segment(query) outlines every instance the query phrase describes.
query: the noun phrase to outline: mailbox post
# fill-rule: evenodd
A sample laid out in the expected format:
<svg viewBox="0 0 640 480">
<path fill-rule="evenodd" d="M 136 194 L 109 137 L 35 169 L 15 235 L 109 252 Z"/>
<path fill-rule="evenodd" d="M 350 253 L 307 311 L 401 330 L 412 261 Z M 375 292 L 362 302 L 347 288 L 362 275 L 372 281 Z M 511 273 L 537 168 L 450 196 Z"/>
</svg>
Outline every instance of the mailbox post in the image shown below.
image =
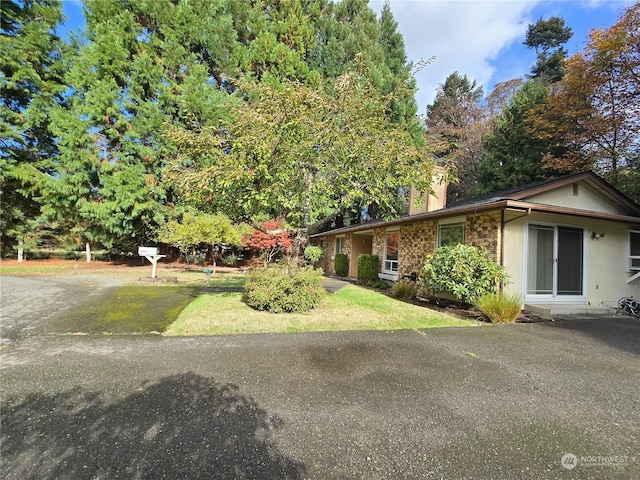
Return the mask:
<svg viewBox="0 0 640 480">
<path fill-rule="evenodd" d="M 152 263 L 152 278 L 156 278 L 156 273 L 157 261 L 161 258 L 165 257 L 167 255 L 157 255 L 157 247 L 148 247 L 140 246 L 138 249 L 139 256 L 143 256 Z"/>
</svg>

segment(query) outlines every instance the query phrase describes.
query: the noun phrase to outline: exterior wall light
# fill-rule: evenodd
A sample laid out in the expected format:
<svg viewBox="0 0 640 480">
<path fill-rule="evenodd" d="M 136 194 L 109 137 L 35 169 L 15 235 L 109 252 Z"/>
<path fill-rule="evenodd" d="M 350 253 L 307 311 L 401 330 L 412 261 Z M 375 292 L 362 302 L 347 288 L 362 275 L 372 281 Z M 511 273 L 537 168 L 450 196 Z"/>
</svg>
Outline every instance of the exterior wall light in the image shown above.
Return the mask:
<svg viewBox="0 0 640 480">
<path fill-rule="evenodd" d="M 602 233 L 592 232 L 591 238 L 594 239 L 599 239 L 604 237 L 605 235 L 605 233 Z"/>
</svg>

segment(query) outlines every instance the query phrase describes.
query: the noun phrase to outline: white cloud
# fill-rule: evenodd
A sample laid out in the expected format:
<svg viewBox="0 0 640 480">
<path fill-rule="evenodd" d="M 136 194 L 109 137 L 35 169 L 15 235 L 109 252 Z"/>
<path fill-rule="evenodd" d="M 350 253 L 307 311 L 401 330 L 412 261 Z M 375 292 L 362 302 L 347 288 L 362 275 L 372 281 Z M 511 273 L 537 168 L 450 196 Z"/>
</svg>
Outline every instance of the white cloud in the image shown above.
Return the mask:
<svg viewBox="0 0 640 480">
<path fill-rule="evenodd" d="M 419 89 L 417 97 L 421 114 L 425 112 L 426 105 L 432 102 L 438 85 L 442 83 L 451 72 L 458 71 L 486 86 L 490 84 L 496 68 L 492 63 L 511 44 L 522 41 L 528 25 L 533 20 L 528 16 L 540 0 L 493 0 L 473 1 L 439 0 L 391 0 L 390 6 L 398 25 L 398 29 L 403 36 L 408 57 L 413 63 L 435 56 L 435 60 L 416 76 Z M 523 72 L 528 71 L 532 62 L 528 59 L 523 65 L 519 58 L 513 58 L 512 63 L 514 75 L 499 80 L 521 76 Z M 384 1 L 370 1 L 370 7 L 379 13 Z M 501 76 L 508 75 L 507 71 L 502 71 Z"/>
</svg>

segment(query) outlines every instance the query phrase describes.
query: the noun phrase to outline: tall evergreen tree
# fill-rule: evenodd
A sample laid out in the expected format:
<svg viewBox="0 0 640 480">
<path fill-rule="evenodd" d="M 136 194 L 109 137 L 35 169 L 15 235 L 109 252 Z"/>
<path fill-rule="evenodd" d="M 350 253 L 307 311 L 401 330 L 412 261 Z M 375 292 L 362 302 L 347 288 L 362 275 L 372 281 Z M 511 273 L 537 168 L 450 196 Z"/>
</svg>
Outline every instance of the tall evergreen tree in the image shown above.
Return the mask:
<svg viewBox="0 0 640 480">
<path fill-rule="evenodd" d="M 547 20 L 540 19 L 534 24 L 529 25 L 524 45 L 535 50 L 538 56 L 529 80 L 524 83 L 509 100 L 502 113 L 494 123 L 491 134 L 486 138 L 485 151 L 481 164 L 481 181 L 475 192 L 482 193 L 515 187 L 554 176 L 557 172 L 546 165 L 544 159 L 552 149 L 543 138 L 533 132 L 531 126 L 532 118 L 546 99 L 549 91 L 549 86 L 560 81 L 564 74 L 565 61 L 567 53 L 563 46 L 572 37 L 572 30 L 564 25 L 564 19 L 557 17 L 552 17 Z"/>
<path fill-rule="evenodd" d="M 49 130 L 50 112 L 54 106 L 64 104 L 64 93 L 66 88 L 63 78 L 66 43 L 56 34 L 56 29 L 63 19 L 61 0 L 3 0 L 0 4 L 0 14 L 2 34 L 0 53 L 1 85 L 0 106 L 0 182 L 2 212 L 0 216 L 0 230 L 2 234 L 2 249 L 21 241 L 29 234 L 34 235 L 40 219 L 40 187 L 50 169 L 50 160 L 57 157 L 58 152 L 56 143 Z"/>
<path fill-rule="evenodd" d="M 384 94 L 388 94 L 398 87 L 399 82 L 410 81 L 410 89 L 403 90 L 405 98 L 400 98 L 392 104 L 391 109 L 390 120 L 396 123 L 410 121 L 416 137 L 423 133 L 416 117 L 418 108 L 414 93 L 416 86 L 415 80 L 411 75 L 412 64 L 407 61 L 404 39 L 397 29 L 398 24 L 392 14 L 388 0 L 383 5 L 379 21 L 380 33 L 378 43 L 383 51 L 385 71 L 381 77 L 379 88 Z"/>
<path fill-rule="evenodd" d="M 171 193 L 162 185 L 161 166 L 171 151 L 166 146 L 162 134 L 164 124 L 191 126 L 217 124 L 225 112 L 221 104 L 228 96 L 226 71 L 231 70 L 236 38 L 231 15 L 224 9 L 224 3 L 205 0 L 196 1 L 144 0 L 129 2 L 122 0 L 86 0 L 86 41 L 68 75 L 68 82 L 73 92 L 70 109 L 52 111 L 52 128 L 57 138 L 61 154 L 50 183 L 46 211 L 51 217 L 71 219 L 82 228 L 86 239 L 127 250 L 152 238 L 154 226 L 163 220 Z"/>
<path fill-rule="evenodd" d="M 250 76 L 257 81 L 261 81 L 265 76 L 268 81 L 295 80 L 312 83 L 317 77 L 317 73 L 313 72 L 308 61 L 308 53 L 315 47 L 315 19 L 319 16 L 320 8 L 315 0 L 311 0 L 303 3 L 299 0 L 283 2 L 276 0 L 262 0 L 250 3 L 243 0 L 230 0 L 229 11 L 234 19 L 234 27 L 237 34 L 240 48 L 236 50 L 236 61 L 241 72 Z"/>
<path fill-rule="evenodd" d="M 537 60 L 532 69 L 532 78 L 540 80 L 548 84 L 557 82 L 562 79 L 564 72 L 564 68 L 567 52 L 562 46 L 571 39 L 573 33 L 571 28 L 565 26 L 564 19 L 557 17 L 551 17 L 547 20 L 540 19 L 534 24 L 530 24 L 528 28 L 524 45 L 535 50 L 537 55 Z"/>
<path fill-rule="evenodd" d="M 423 131 L 415 117 L 417 112 L 417 105 L 414 94 L 415 80 L 411 75 L 413 66 L 407 59 L 403 37 L 397 30 L 397 22 L 394 18 L 388 2 L 384 3 L 379 20 L 368 4 L 368 0 L 346 0 L 339 2 L 331 2 L 326 4 L 317 18 L 317 43 L 308 56 L 310 67 L 320 73 L 323 78 L 334 79 L 360 61 L 365 62 L 373 84 L 380 93 L 387 95 L 396 89 L 401 82 L 409 82 L 409 89 L 404 88 L 398 89 L 405 97 L 396 98 L 388 113 L 388 119 L 397 124 L 411 122 L 417 142 L 421 140 Z"/>
<path fill-rule="evenodd" d="M 486 137 L 485 146 L 485 152 L 480 165 L 480 181 L 473 194 L 487 193 L 512 188 L 547 178 L 551 173 L 544 170 L 542 163 L 543 155 L 546 151 L 546 144 L 544 140 L 531 135 L 527 126 L 527 114 L 543 103 L 547 93 L 547 89 L 541 82 L 533 81 L 528 81 L 515 93 L 503 111 L 502 115 L 495 120 L 491 133 Z"/>
</svg>

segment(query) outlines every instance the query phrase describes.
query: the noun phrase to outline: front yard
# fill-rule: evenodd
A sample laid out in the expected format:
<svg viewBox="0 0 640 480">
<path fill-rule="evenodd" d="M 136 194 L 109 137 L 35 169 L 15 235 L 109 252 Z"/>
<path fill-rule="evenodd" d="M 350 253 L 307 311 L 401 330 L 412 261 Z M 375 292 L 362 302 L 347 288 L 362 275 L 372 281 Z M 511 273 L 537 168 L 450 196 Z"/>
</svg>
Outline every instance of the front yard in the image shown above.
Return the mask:
<svg viewBox="0 0 640 480">
<path fill-rule="evenodd" d="M 175 277 L 179 283 L 169 285 L 140 282 L 140 278 L 149 277 L 151 266 L 147 263 L 114 264 L 105 262 L 31 261 L 21 263 L 2 261 L 1 275 L 52 277 L 71 282 L 74 277 L 91 279 L 91 283 L 100 278 L 117 278 L 122 286 L 106 288 L 102 293 L 55 319 L 49 324 L 50 332 L 108 334 L 157 333 L 174 336 L 236 334 L 247 333 L 277 333 L 361 330 L 394 330 L 477 325 L 476 321 L 464 320 L 427 308 L 400 301 L 370 289 L 349 285 L 324 298 L 316 309 L 303 314 L 276 314 L 254 310 L 243 302 L 243 294 L 239 290 L 243 287 L 246 276 L 240 270 L 222 269 L 212 277 L 208 288 L 201 268 L 187 269 L 181 264 L 158 265 L 158 277 Z"/>
<path fill-rule="evenodd" d="M 243 293 L 227 292 L 202 294 L 188 305 L 165 331 L 165 335 L 202 335 L 256 333 L 283 333 L 325 331 L 417 329 L 437 327 L 469 326 L 477 323 L 461 319 L 426 308 L 402 302 L 372 290 L 349 284 L 334 294 L 327 296 L 315 310 L 300 314 L 277 314 L 257 311 L 246 305 L 242 300 Z"/>
</svg>

